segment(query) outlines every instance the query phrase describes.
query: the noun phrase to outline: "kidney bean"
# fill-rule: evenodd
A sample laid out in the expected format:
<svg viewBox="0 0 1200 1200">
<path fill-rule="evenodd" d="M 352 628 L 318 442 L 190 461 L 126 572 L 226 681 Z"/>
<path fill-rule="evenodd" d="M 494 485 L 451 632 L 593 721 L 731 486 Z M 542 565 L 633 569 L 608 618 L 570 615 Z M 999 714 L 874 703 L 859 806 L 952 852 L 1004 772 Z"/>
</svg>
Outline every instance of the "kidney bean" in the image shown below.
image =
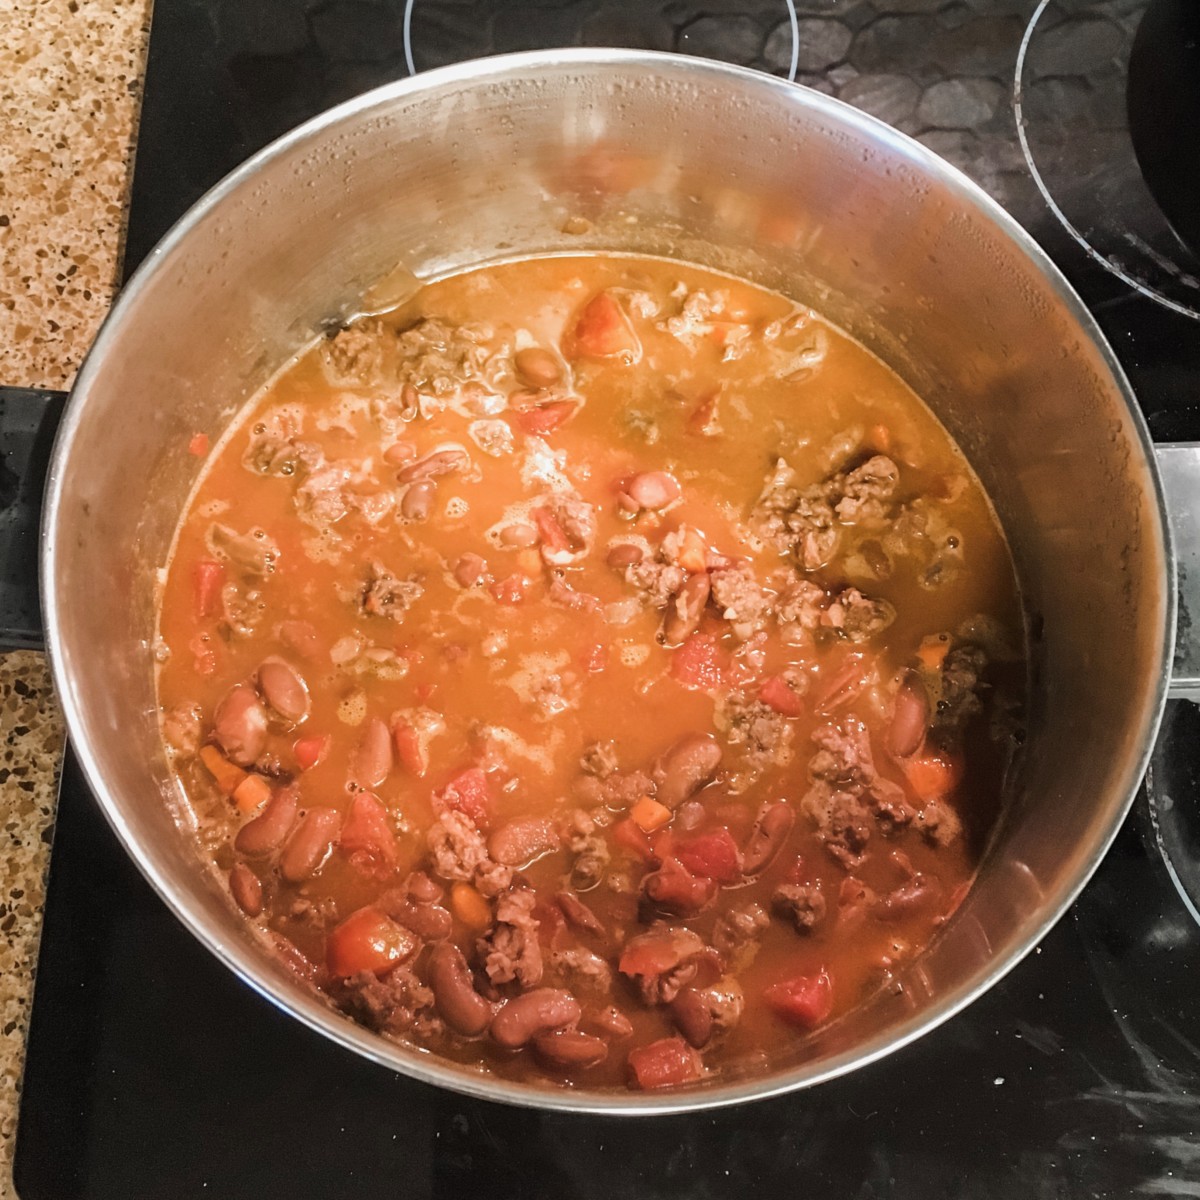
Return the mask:
<svg viewBox="0 0 1200 1200">
<path fill-rule="evenodd" d="M 769 866 L 781 849 L 794 824 L 795 813 L 787 803 L 781 801 L 766 806 L 760 811 L 746 845 L 743 855 L 743 873 L 747 876 L 758 875 Z"/>
<path fill-rule="evenodd" d="M 506 547 L 516 549 L 530 547 L 536 544 L 539 539 L 538 531 L 533 525 L 523 522 L 517 522 L 503 528 L 499 535 L 500 540 Z"/>
<path fill-rule="evenodd" d="M 486 1029 L 492 1017 L 492 1006 L 475 990 L 469 969 L 461 950 L 451 942 L 441 942 L 433 948 L 428 961 L 427 977 L 439 1014 L 454 1031 L 466 1036 L 476 1036 Z"/>
<path fill-rule="evenodd" d="M 632 1023 L 621 1011 L 614 1006 L 610 1006 L 597 1013 L 592 1017 L 592 1023 L 612 1037 L 621 1038 L 631 1036 L 634 1030 Z"/>
<path fill-rule="evenodd" d="M 314 807 L 305 813 L 290 836 L 281 854 L 279 866 L 281 876 L 288 882 L 299 883 L 319 869 L 329 854 L 340 830 L 341 818 L 337 810 L 326 807 Z"/>
<path fill-rule="evenodd" d="M 392 738 L 387 724 L 379 718 L 372 718 L 365 722 L 362 733 L 351 760 L 350 779 L 364 789 L 377 787 L 385 781 L 393 766 Z"/>
<path fill-rule="evenodd" d="M 540 1058 L 552 1065 L 565 1068 L 588 1067 L 597 1065 L 607 1057 L 608 1047 L 602 1039 L 577 1030 L 558 1029 L 536 1035 L 533 1040 L 534 1049 Z"/>
<path fill-rule="evenodd" d="M 641 887 L 644 894 L 654 907 L 676 915 L 689 916 L 702 911 L 716 896 L 718 886 L 715 881 L 706 877 L 693 875 L 675 858 L 667 857 L 659 869 L 644 876 Z"/>
<path fill-rule="evenodd" d="M 320 654 L 322 644 L 319 632 L 312 623 L 302 620 L 288 620 L 280 623 L 276 631 L 279 638 L 285 645 L 305 659 L 315 659 Z"/>
<path fill-rule="evenodd" d="M 919 750 L 924 739 L 930 716 L 928 695 L 920 681 L 911 670 L 906 675 L 895 696 L 892 717 L 887 734 L 887 747 L 890 753 L 897 758 L 908 757 Z"/>
<path fill-rule="evenodd" d="M 511 999 L 493 1017 L 490 1028 L 491 1037 L 502 1047 L 515 1050 L 527 1044 L 538 1034 L 578 1022 L 581 1014 L 580 1006 L 573 996 L 563 989 L 538 988 Z"/>
<path fill-rule="evenodd" d="M 554 431 L 569 420 L 578 411 L 579 403 L 573 400 L 556 400 L 517 410 L 515 416 L 516 422 L 523 432 L 538 436 L 544 436 Z"/>
<path fill-rule="evenodd" d="M 386 463 L 393 466 L 400 466 L 410 461 L 416 457 L 417 449 L 413 443 L 405 441 L 398 441 L 384 451 L 383 458 Z"/>
<path fill-rule="evenodd" d="M 672 811 L 696 793 L 714 777 L 722 759 L 722 751 L 714 736 L 707 734 L 690 734 L 683 737 L 661 757 L 655 771 L 657 783 L 656 799 Z"/>
<path fill-rule="evenodd" d="M 234 840 L 234 847 L 238 851 L 249 856 L 260 856 L 272 853 L 282 845 L 294 823 L 298 808 L 298 791 L 291 786 L 278 789 L 266 803 L 261 813 L 241 827 Z"/>
<path fill-rule="evenodd" d="M 560 381 L 562 374 L 561 366 L 558 359 L 552 352 L 540 347 L 529 347 L 515 353 L 513 360 L 517 375 L 523 383 L 530 387 L 542 388 L 552 386 Z"/>
<path fill-rule="evenodd" d="M 386 894 L 377 902 L 389 917 L 427 942 L 439 941 L 449 936 L 453 927 L 453 919 L 449 911 L 434 903 L 418 902 L 405 898 L 399 898 L 395 892 Z"/>
<path fill-rule="evenodd" d="M 480 555 L 468 552 L 460 557 L 453 568 L 453 574 L 456 581 L 464 588 L 469 588 L 478 583 L 484 578 L 487 572 L 487 563 Z"/>
<path fill-rule="evenodd" d="M 263 661 L 259 668 L 257 675 L 259 689 L 271 708 L 288 722 L 298 724 L 308 716 L 310 709 L 310 698 L 306 684 L 296 670 L 282 658 L 272 657 Z"/>
<path fill-rule="evenodd" d="M 414 483 L 420 481 L 426 481 L 455 472 L 466 466 L 469 460 L 466 452 L 460 447 L 452 447 L 434 452 L 403 468 L 398 472 L 397 480 L 402 483 Z"/>
<path fill-rule="evenodd" d="M 408 893 L 416 903 L 433 904 L 438 902 L 444 894 L 444 888 L 423 871 L 414 871 L 408 878 L 405 885 Z"/>
<path fill-rule="evenodd" d="M 525 866 L 549 851 L 559 848 L 561 837 L 554 822 L 544 818 L 525 818 L 511 821 L 499 827 L 492 833 L 488 841 L 489 854 L 497 862 L 506 866 Z"/>
<path fill-rule="evenodd" d="M 246 864 L 239 862 L 234 864 L 229 874 L 229 887 L 234 900 L 245 914 L 250 917 L 256 917 L 262 912 L 263 890 L 260 879 Z"/>
<path fill-rule="evenodd" d="M 691 1046 L 698 1049 L 703 1048 L 711 1040 L 713 1029 L 713 1016 L 711 1008 L 700 992 L 693 988 L 684 988 L 670 1005 L 671 1015 L 677 1027 Z"/>
<path fill-rule="evenodd" d="M 436 492 L 436 487 L 432 482 L 427 481 L 414 484 L 407 489 L 401 500 L 400 507 L 402 516 L 406 519 L 414 521 L 424 521 L 429 517 Z"/>
<path fill-rule="evenodd" d="M 910 880 L 879 899 L 874 906 L 875 915 L 884 920 L 900 920 L 911 916 L 926 908 L 931 907 L 941 896 L 941 887 L 937 880 L 918 873 Z"/>
<path fill-rule="evenodd" d="M 556 902 L 569 922 L 578 928 L 599 935 L 605 935 L 604 926 L 589 907 L 573 893 L 569 891 L 561 891 L 556 894 Z"/>
<path fill-rule="evenodd" d="M 679 591 L 669 602 L 663 622 L 663 639 L 667 646 L 678 646 L 698 629 L 711 591 L 710 577 L 705 570 L 689 576 Z"/>
<path fill-rule="evenodd" d="M 230 760 L 243 767 L 252 765 L 265 750 L 267 735 L 267 716 L 256 690 L 248 684 L 239 684 L 226 693 L 214 711 L 214 737 Z"/>
<path fill-rule="evenodd" d="M 679 499 L 682 493 L 680 485 L 670 474 L 660 471 L 655 471 L 637 474 L 628 480 L 623 491 L 639 508 L 655 511 L 665 508 Z"/>
<path fill-rule="evenodd" d="M 614 545 L 609 549 L 606 560 L 609 567 L 621 569 L 640 563 L 644 556 L 643 550 L 635 544 L 622 542 Z"/>
</svg>

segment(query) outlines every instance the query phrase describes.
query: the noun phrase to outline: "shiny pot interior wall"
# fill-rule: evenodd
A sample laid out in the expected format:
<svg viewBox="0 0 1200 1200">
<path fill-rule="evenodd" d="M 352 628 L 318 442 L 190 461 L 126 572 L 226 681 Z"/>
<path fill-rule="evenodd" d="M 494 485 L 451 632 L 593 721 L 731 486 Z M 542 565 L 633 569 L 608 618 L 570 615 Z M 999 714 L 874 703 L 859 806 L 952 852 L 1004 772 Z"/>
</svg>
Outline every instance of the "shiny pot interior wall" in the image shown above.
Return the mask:
<svg viewBox="0 0 1200 1200">
<path fill-rule="evenodd" d="M 1087 315 L 1015 226 L 939 160 L 882 125 L 822 96 L 750 72 L 668 56 L 596 51 L 521 56 L 447 69 L 367 95 L 319 119 L 270 148 L 212 192 L 148 259 L 123 296 L 79 378 L 52 467 L 43 559 L 48 633 L 73 738 L 93 787 L 127 847 L 175 912 L 225 961 L 304 1020 L 364 1054 L 426 1079 L 504 1099 L 576 1107 L 653 1110 L 746 1098 L 823 1077 L 885 1052 L 957 1009 L 1018 959 L 1064 909 L 1106 847 L 1137 783 L 1158 715 L 1173 617 L 1170 562 L 1144 430 Z M 926 398 L 961 443 L 994 499 L 1014 548 L 1035 639 L 1031 730 L 1006 821 L 974 890 L 944 936 L 910 973 L 904 992 L 881 998 L 794 1051 L 767 1079 L 726 1079 L 690 1095 L 599 1097 L 493 1081 L 384 1042 L 333 1013 L 265 953 L 174 825 L 178 802 L 159 749 L 152 675 L 155 576 L 200 463 L 185 452 L 193 432 L 215 434 L 267 377 L 331 320 L 359 309 L 365 288 L 399 267 L 421 277 L 519 254 L 593 249 L 665 254 L 736 272 L 814 304 L 880 354 Z"/>
</svg>

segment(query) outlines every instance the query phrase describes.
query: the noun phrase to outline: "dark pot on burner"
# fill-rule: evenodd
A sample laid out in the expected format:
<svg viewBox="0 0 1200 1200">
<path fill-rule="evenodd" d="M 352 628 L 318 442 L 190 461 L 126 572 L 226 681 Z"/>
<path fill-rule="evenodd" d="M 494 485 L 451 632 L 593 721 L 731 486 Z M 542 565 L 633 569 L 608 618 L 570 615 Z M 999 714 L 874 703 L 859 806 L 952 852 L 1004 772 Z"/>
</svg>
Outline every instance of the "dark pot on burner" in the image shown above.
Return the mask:
<svg viewBox="0 0 1200 1200">
<path fill-rule="evenodd" d="M 72 739 L 95 794 L 130 855 L 189 930 L 252 986 L 320 1033 L 373 1060 L 432 1083 L 503 1102 L 592 1111 L 648 1113 L 730 1104 L 816 1083 L 873 1061 L 938 1025 L 995 983 L 1037 944 L 1082 888 L 1116 833 L 1141 779 L 1166 695 L 1175 635 L 1175 571 L 1154 452 L 1121 370 L 1080 300 L 1025 232 L 968 180 L 918 144 L 840 102 L 759 74 L 694 58 L 595 50 L 522 55 L 465 64 L 385 87 L 332 110 L 262 151 L 199 202 L 152 253 L 120 298 L 80 374 L 54 453 L 43 528 L 43 583 L 49 644 Z M 176 823 L 183 810 L 160 746 L 154 686 L 156 578 L 201 461 L 186 453 L 190 433 L 229 416 L 324 325 L 398 296 L 410 280 L 523 254 L 591 249 L 668 255 L 729 271 L 811 303 L 877 353 L 928 402 L 963 448 L 992 497 L 1013 549 L 1031 629 L 1032 683 L 1028 741 L 976 883 L 946 929 L 899 982 L 834 1025 L 780 1052 L 768 1070 L 662 1095 L 603 1093 L 501 1081 L 385 1040 L 354 1024 L 293 978 L 247 925 Z"/>
</svg>

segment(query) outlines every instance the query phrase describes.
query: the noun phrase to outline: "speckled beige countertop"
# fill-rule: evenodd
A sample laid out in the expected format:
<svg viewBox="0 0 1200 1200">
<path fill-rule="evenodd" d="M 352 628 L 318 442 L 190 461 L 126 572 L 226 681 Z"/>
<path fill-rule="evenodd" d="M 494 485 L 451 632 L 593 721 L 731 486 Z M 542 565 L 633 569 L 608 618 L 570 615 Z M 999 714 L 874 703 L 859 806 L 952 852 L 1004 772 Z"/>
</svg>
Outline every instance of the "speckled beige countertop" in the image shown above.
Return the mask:
<svg viewBox="0 0 1200 1200">
<path fill-rule="evenodd" d="M 67 388 L 112 299 L 119 270 L 138 99 L 145 58 L 151 0 L 0 0 L 0 386 Z M 0 1197 L 12 1196 L 11 1156 L 50 842 L 63 733 L 44 656 L 25 651 L 0 656 L 0 814 L 3 826 L 3 875 L 0 879 Z"/>
</svg>

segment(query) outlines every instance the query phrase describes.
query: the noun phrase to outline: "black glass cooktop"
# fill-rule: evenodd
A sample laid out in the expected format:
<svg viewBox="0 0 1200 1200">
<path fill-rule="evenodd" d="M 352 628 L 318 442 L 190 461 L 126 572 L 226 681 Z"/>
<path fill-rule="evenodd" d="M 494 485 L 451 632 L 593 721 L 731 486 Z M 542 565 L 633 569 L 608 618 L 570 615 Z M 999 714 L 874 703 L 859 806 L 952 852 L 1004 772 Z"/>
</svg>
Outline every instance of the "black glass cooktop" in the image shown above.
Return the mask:
<svg viewBox="0 0 1200 1200">
<path fill-rule="evenodd" d="M 884 1062 L 809 1092 L 720 1113 L 637 1122 L 533 1113 L 465 1100 L 389 1074 L 309 1034 L 227 973 L 177 924 L 123 855 L 68 755 L 61 794 L 18 1135 L 15 1179 L 22 1200 L 317 1197 L 632 1197 L 995 1198 L 999 1200 L 1200 1195 L 1200 934 L 1160 857 L 1143 797 L 1085 895 L 1033 955 L 962 1016 Z M 626 45 L 712 55 L 799 80 L 874 112 L 929 145 L 978 179 L 1046 246 L 1092 306 L 1131 376 L 1157 438 L 1200 439 L 1200 339 L 1198 267 L 1138 175 L 1125 102 L 1130 53 L 1146 0 L 531 0 L 159 0 L 155 11 L 128 245 L 130 269 L 200 193 L 254 149 L 321 108 L 394 77 L 494 51 L 556 45 Z M 0 391 L 0 513 L 25 547 L 52 399 Z M 1172 705 L 1160 762 L 1176 803 L 1200 791 L 1200 736 L 1195 708 Z M 10 563 L 0 598 L 8 625 L 27 626 L 32 573 Z"/>
</svg>

